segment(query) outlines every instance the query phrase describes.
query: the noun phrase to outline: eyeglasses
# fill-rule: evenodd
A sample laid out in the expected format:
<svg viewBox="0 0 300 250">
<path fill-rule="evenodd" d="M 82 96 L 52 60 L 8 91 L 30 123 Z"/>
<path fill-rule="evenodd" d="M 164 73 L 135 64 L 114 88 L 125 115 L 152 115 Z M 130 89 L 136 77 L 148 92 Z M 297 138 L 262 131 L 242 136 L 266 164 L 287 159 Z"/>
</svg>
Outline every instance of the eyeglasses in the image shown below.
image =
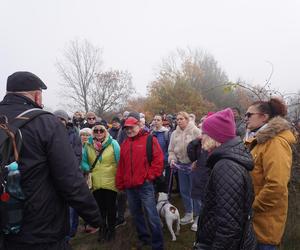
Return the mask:
<svg viewBox="0 0 300 250">
<path fill-rule="evenodd" d="M 106 131 L 103 129 L 94 129 L 93 132 L 96 133 L 101 132 L 99 133 L 104 133 Z"/>
<path fill-rule="evenodd" d="M 257 114 L 261 114 L 261 115 L 264 113 L 254 113 L 248 112 L 246 113 L 245 113 L 244 117 L 247 118 L 249 118 L 253 115 Z"/>
<path fill-rule="evenodd" d="M 90 134 L 86 133 L 82 133 L 81 136 L 90 136 Z"/>
<path fill-rule="evenodd" d="M 93 117 L 89 117 L 89 118 L 86 119 L 88 120 L 95 120 L 97 118 Z"/>
</svg>

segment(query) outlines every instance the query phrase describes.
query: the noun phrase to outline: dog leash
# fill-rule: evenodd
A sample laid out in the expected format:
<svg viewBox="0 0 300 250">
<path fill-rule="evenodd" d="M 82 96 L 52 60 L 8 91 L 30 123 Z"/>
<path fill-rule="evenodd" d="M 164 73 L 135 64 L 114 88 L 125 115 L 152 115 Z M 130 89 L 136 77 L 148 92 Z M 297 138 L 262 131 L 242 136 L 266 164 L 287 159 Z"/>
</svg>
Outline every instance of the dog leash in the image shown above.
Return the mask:
<svg viewBox="0 0 300 250">
<path fill-rule="evenodd" d="M 172 179 L 173 177 L 173 168 L 170 167 L 170 174 L 168 186 L 168 193 L 167 193 L 169 200 L 171 197 L 170 198 L 171 193 Z"/>
</svg>

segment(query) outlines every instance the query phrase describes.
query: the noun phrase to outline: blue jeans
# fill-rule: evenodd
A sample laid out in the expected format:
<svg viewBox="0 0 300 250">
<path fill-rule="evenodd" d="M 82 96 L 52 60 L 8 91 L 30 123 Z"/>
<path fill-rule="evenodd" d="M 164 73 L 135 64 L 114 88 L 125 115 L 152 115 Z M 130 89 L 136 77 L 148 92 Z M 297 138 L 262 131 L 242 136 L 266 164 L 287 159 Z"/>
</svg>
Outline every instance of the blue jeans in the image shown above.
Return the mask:
<svg viewBox="0 0 300 250">
<path fill-rule="evenodd" d="M 147 219 L 152 236 L 152 249 L 159 250 L 163 250 L 163 235 L 161 226 L 160 222 L 160 218 L 157 211 L 156 206 L 153 183 L 146 181 L 143 185 L 134 188 L 126 189 L 126 191 L 130 212 L 134 220 L 137 232 L 138 237 L 140 241 L 146 244 L 150 244 L 150 236 L 148 232 L 147 227 L 145 216 L 147 216 Z M 145 215 L 144 216 L 144 210 L 146 214 Z"/>
<path fill-rule="evenodd" d="M 180 187 L 180 193 L 183 203 L 185 209 L 185 213 L 192 213 L 194 209 L 194 212 L 195 216 L 198 216 L 200 211 L 200 207 L 198 201 L 191 198 L 192 184 L 192 177 L 190 173 L 186 173 L 180 170 L 178 170 L 178 175 Z"/>
<path fill-rule="evenodd" d="M 79 217 L 76 211 L 71 207 L 69 208 L 70 214 L 70 235 L 68 236 L 72 237 L 76 235 L 74 234 L 76 234 L 79 222 Z"/>
<path fill-rule="evenodd" d="M 276 250 L 276 246 L 274 245 L 264 244 L 258 243 L 257 248 L 259 250 Z"/>
</svg>

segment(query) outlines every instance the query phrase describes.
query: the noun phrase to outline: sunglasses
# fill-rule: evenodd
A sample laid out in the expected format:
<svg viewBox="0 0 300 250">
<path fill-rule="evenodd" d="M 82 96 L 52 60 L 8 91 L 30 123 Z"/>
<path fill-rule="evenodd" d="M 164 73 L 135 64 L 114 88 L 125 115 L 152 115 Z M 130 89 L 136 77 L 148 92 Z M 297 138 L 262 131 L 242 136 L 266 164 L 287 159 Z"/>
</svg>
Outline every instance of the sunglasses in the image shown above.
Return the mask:
<svg viewBox="0 0 300 250">
<path fill-rule="evenodd" d="M 90 136 L 90 134 L 86 133 L 82 133 L 81 136 Z"/>
<path fill-rule="evenodd" d="M 97 118 L 93 117 L 90 117 L 86 119 L 90 120 L 95 120 Z"/>
<path fill-rule="evenodd" d="M 262 114 L 264 113 L 254 113 L 248 112 L 244 114 L 245 118 L 249 118 L 254 115 L 257 114 L 263 115 Z"/>
<path fill-rule="evenodd" d="M 93 132 L 96 133 L 101 132 L 99 133 L 104 133 L 106 131 L 103 129 L 94 129 Z"/>
</svg>

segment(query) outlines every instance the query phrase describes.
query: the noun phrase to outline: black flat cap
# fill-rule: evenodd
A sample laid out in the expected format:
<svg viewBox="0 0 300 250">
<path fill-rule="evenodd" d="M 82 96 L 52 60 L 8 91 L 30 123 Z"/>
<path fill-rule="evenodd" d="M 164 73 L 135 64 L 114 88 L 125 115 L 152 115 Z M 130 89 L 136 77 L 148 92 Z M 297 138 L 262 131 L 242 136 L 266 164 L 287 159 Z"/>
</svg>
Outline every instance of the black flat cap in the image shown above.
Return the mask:
<svg viewBox="0 0 300 250">
<path fill-rule="evenodd" d="M 34 74 L 30 72 L 23 71 L 19 71 L 14 73 L 7 78 L 7 85 L 6 90 L 12 92 L 32 91 L 36 90 L 47 89 L 47 87 L 41 79 Z"/>
</svg>

